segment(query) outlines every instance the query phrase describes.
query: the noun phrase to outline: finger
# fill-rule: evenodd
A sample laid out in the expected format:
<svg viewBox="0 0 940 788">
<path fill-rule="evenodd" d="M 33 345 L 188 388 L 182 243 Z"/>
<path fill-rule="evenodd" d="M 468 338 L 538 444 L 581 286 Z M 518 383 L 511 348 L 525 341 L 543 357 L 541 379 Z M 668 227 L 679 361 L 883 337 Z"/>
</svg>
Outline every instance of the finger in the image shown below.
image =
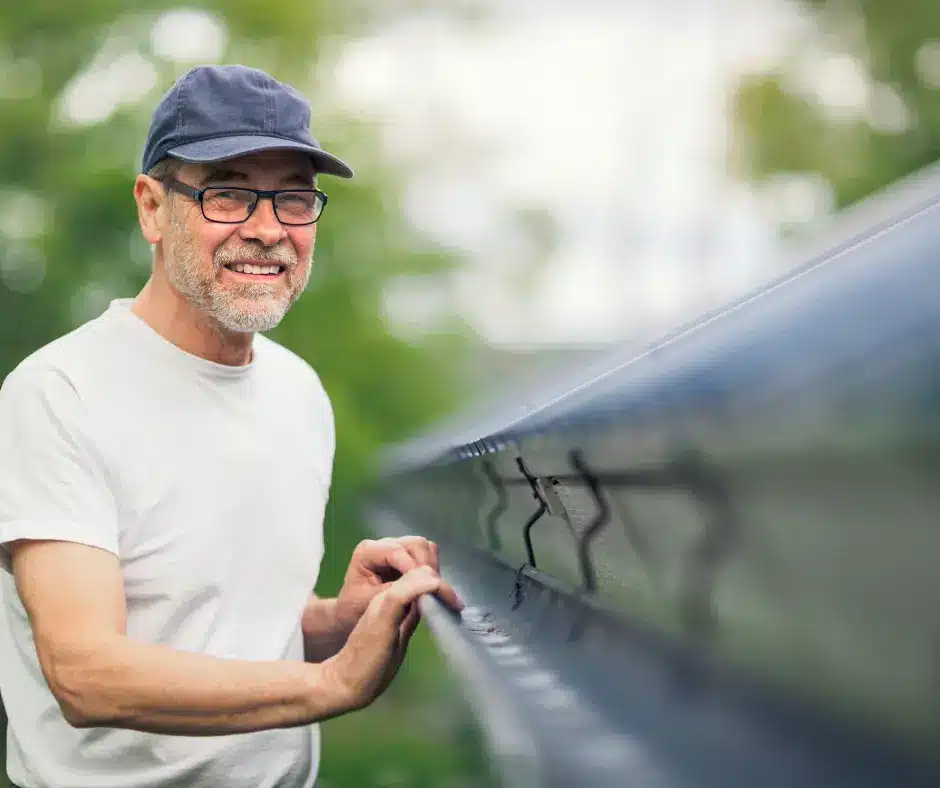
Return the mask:
<svg viewBox="0 0 940 788">
<path fill-rule="evenodd" d="M 406 608 L 423 594 L 432 594 L 438 591 L 442 583 L 441 579 L 433 569 L 425 566 L 412 570 L 390 585 L 382 593 L 386 600 L 386 604 L 396 607 L 401 620 L 404 620 Z"/>
<path fill-rule="evenodd" d="M 447 606 L 456 612 L 461 611 L 464 607 L 464 603 L 450 584 L 442 580 L 435 595 Z"/>
<path fill-rule="evenodd" d="M 396 540 L 390 539 L 383 539 L 364 545 L 359 559 L 362 566 L 366 569 L 385 578 L 388 574 L 389 569 L 395 570 L 399 575 L 404 575 L 419 566 L 408 550 Z"/>
<path fill-rule="evenodd" d="M 409 553 L 419 565 L 426 565 L 432 567 L 436 572 L 440 572 L 436 551 L 436 545 L 428 539 L 418 536 L 405 536 L 397 539 L 396 541 L 407 549 Z"/>
</svg>

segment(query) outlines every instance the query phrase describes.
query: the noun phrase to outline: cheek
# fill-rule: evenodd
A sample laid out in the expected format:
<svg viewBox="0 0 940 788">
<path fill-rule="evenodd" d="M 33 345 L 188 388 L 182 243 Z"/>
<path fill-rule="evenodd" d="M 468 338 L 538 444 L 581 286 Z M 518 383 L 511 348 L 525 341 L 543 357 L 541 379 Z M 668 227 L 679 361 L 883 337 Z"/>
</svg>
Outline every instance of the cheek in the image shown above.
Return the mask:
<svg viewBox="0 0 940 788">
<path fill-rule="evenodd" d="M 294 247 L 300 265 L 308 264 L 313 250 L 316 233 L 316 224 L 308 228 L 299 228 L 288 230 L 289 239 Z"/>
<path fill-rule="evenodd" d="M 199 257 L 206 265 L 211 265 L 216 251 L 232 239 L 235 234 L 237 226 L 230 226 L 219 224 L 210 224 L 202 227 L 194 234 L 199 250 Z"/>
</svg>

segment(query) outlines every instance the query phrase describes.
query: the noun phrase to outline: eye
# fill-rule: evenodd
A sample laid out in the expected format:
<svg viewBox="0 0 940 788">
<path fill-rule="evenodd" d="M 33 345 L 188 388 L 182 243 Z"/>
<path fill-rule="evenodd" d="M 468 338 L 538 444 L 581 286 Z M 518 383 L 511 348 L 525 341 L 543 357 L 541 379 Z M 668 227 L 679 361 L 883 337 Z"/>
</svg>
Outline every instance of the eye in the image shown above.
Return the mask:
<svg viewBox="0 0 940 788">
<path fill-rule="evenodd" d="M 280 195 L 280 201 L 285 204 L 296 206 L 304 206 L 308 207 L 315 204 L 315 199 L 313 195 L 311 195 L 300 193 L 284 193 Z"/>
<path fill-rule="evenodd" d="M 229 189 L 213 188 L 208 190 L 205 195 L 207 199 L 216 199 L 222 201 L 232 201 L 251 202 L 255 196 L 250 192 L 239 189 Z"/>
<path fill-rule="evenodd" d="M 217 221 L 232 222 L 243 221 L 248 217 L 257 197 L 253 192 L 236 188 L 214 187 L 206 190 L 203 196 L 203 211 L 206 218 Z"/>
<path fill-rule="evenodd" d="M 308 219 L 315 217 L 320 208 L 320 199 L 315 193 L 307 192 L 282 192 L 277 199 L 277 209 L 293 217 Z"/>
</svg>

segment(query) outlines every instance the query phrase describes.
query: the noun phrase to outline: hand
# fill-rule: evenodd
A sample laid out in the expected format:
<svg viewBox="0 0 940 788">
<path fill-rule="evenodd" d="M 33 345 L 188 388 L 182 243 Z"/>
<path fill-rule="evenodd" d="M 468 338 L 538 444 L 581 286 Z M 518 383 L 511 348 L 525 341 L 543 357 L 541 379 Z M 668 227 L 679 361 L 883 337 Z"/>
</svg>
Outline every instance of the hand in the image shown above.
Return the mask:
<svg viewBox="0 0 940 788">
<path fill-rule="evenodd" d="M 410 571 L 422 567 L 429 567 L 437 575 L 440 570 L 437 544 L 420 536 L 404 536 L 404 537 L 362 541 L 354 550 L 343 584 L 336 601 L 336 615 L 341 625 L 347 632 L 351 631 L 377 594 Z M 441 601 L 458 612 L 464 606 L 451 585 L 441 581 L 437 591 Z"/>
<path fill-rule="evenodd" d="M 418 622 L 417 598 L 426 593 L 440 594 L 444 584 L 434 569 L 426 565 L 407 572 L 399 579 L 385 585 L 371 600 L 340 652 L 323 663 L 324 675 L 341 699 L 342 711 L 348 711 L 366 707 L 383 693 L 397 673 Z"/>
</svg>

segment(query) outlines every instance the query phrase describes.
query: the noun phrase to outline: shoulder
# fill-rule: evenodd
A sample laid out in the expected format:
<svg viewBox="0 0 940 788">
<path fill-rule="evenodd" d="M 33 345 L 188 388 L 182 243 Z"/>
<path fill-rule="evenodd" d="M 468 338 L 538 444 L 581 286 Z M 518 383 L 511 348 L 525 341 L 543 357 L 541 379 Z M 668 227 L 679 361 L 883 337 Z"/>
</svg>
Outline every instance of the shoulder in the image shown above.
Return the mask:
<svg viewBox="0 0 940 788">
<path fill-rule="evenodd" d="M 10 372 L 0 385 L 0 428 L 7 431 L 20 430 L 31 430 L 37 440 L 41 431 L 57 433 L 61 437 L 67 434 L 71 435 L 86 419 L 86 405 L 80 387 L 69 373 L 67 366 L 57 363 L 56 357 L 41 353 L 28 357 Z"/>
<path fill-rule="evenodd" d="M 28 397 L 57 398 L 76 394 L 75 386 L 67 369 L 68 365 L 61 363 L 56 345 L 53 343 L 32 354 L 18 364 L 5 378 L 0 386 L 0 402 L 8 402 Z"/>
<path fill-rule="evenodd" d="M 106 316 L 101 316 L 85 323 L 66 334 L 61 336 L 36 350 L 20 362 L 4 379 L 0 388 L 7 393 L 28 391 L 49 393 L 64 392 L 78 393 L 80 382 L 89 372 L 93 375 L 96 361 L 108 358 L 107 345 L 110 332 Z"/>
</svg>

